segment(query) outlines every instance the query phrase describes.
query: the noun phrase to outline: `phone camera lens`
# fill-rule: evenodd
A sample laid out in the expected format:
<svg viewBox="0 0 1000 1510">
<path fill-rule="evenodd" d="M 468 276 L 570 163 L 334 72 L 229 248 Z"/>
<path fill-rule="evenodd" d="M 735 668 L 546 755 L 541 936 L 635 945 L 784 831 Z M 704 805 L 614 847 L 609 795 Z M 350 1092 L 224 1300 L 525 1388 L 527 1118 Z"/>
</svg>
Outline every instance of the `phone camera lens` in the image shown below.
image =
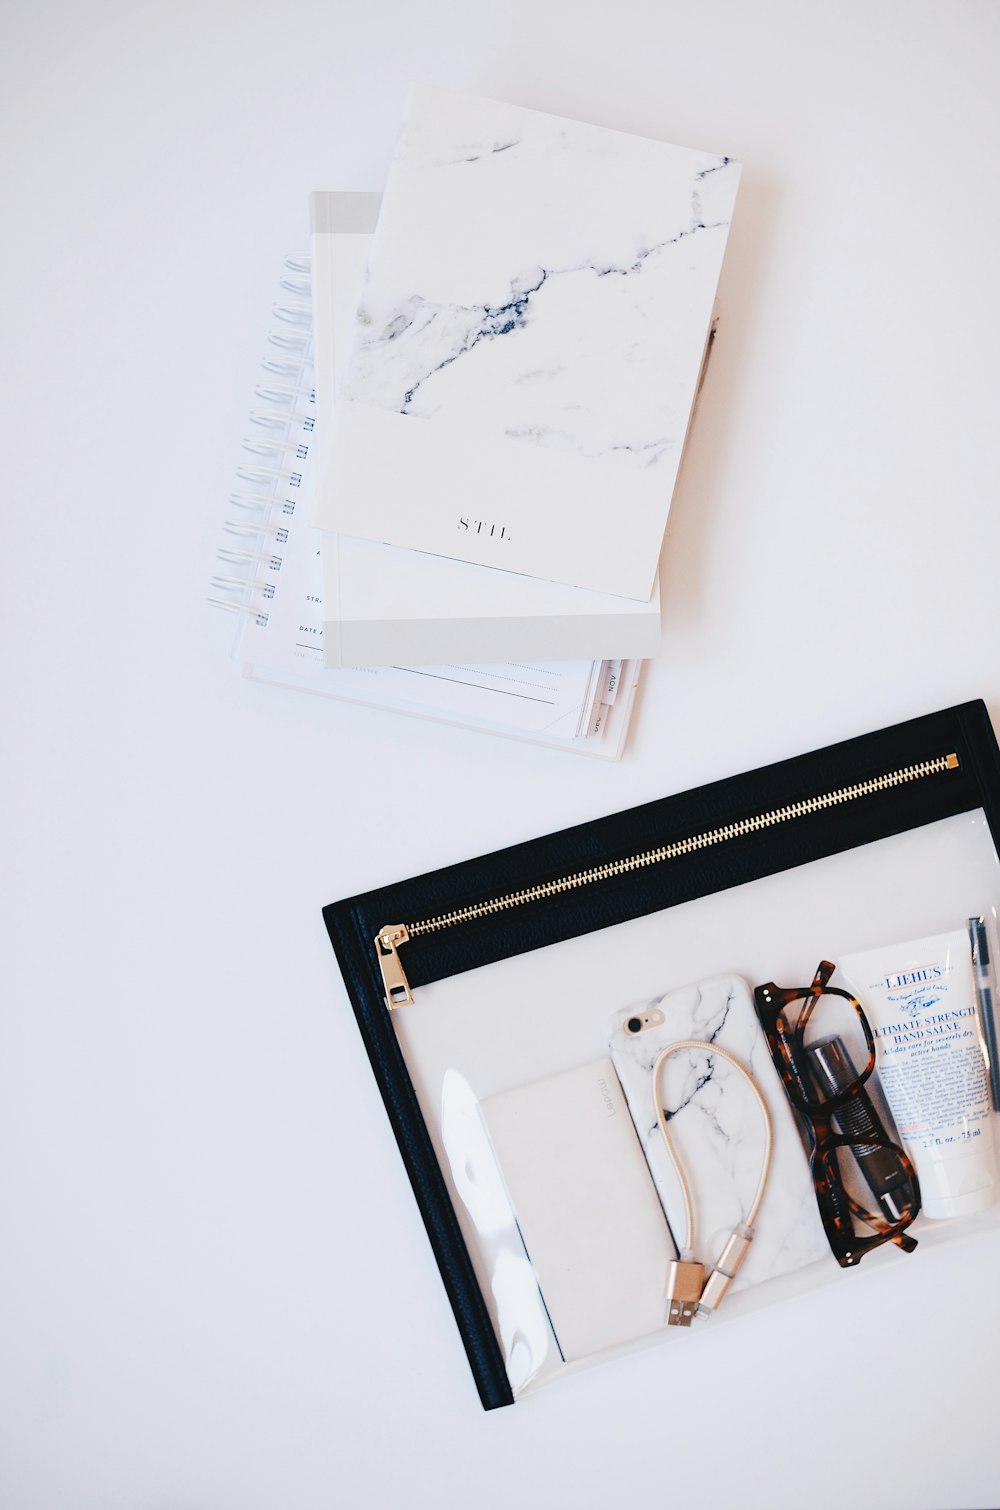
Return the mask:
<svg viewBox="0 0 1000 1510">
<path fill-rule="evenodd" d="M 640 1032 L 642 1028 L 642 1023 L 640 1018 L 636 1017 L 631 1017 L 626 1024 L 627 1031 L 632 1034 L 636 1034 Z"/>
</svg>

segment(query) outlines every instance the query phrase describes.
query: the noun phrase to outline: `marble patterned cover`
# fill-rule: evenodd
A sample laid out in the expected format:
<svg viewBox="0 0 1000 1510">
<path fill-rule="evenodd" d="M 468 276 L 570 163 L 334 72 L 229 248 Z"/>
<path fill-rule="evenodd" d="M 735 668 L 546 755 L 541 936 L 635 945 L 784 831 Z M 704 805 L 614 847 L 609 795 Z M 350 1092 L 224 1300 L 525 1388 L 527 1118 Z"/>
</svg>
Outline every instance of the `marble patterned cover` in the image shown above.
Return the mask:
<svg viewBox="0 0 1000 1510">
<path fill-rule="evenodd" d="M 445 90 L 416 87 L 393 159 L 340 399 L 331 478 L 321 505 L 324 526 L 639 598 L 648 596 L 702 363 L 740 170 L 733 160 Z M 552 516 L 556 528 L 537 528 L 539 514 Z M 565 539 L 589 533 L 586 551 Z"/>
<path fill-rule="evenodd" d="M 679 1051 L 664 1067 L 660 1082 L 672 1137 L 692 1192 L 697 1228 L 695 1256 L 710 1268 L 731 1230 L 744 1219 L 759 1179 L 764 1128 L 757 1103 L 735 1068 L 709 1050 L 717 1042 L 738 1057 L 751 1072 L 770 1109 L 775 1135 L 770 1177 L 748 1256 L 732 1287 L 730 1294 L 818 1261 L 834 1262 L 822 1227 L 803 1146 L 756 1017 L 750 987 L 737 976 L 725 976 L 677 989 L 615 1014 L 609 1039 L 612 1058 L 677 1247 L 684 1245 L 685 1230 L 683 1204 L 675 1174 L 663 1144 L 652 1099 L 651 1072 L 657 1054 L 669 1044 L 686 1039 L 705 1040 L 704 1051 Z M 664 1023 L 632 1037 L 623 1031 L 623 1023 L 638 1012 L 657 1008 L 664 1014 Z"/>
</svg>

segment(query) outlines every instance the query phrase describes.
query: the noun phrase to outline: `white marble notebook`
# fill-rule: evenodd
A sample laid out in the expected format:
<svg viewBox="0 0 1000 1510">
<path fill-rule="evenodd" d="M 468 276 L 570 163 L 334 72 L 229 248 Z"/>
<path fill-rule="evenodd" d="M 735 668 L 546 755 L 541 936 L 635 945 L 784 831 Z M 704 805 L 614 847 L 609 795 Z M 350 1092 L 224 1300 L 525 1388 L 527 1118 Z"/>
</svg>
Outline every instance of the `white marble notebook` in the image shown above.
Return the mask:
<svg viewBox="0 0 1000 1510">
<path fill-rule="evenodd" d="M 322 543 L 325 663 L 328 668 L 453 663 L 540 662 L 647 658 L 659 653 L 661 637 L 659 583 L 648 602 L 597 593 L 347 535 L 325 533 Z M 326 435 L 333 433 L 336 374 L 349 344 L 381 198 L 378 194 L 318 192 L 311 195 L 311 236 L 316 392 L 316 433 L 323 455 Z"/>
<path fill-rule="evenodd" d="M 324 528 L 642 601 L 652 593 L 662 537 L 712 321 L 716 289 L 739 177 L 739 164 L 728 159 L 484 99 L 421 86 L 413 90 L 390 170 L 350 353 L 338 397 L 336 430 L 320 486 L 317 522 Z"/>
</svg>

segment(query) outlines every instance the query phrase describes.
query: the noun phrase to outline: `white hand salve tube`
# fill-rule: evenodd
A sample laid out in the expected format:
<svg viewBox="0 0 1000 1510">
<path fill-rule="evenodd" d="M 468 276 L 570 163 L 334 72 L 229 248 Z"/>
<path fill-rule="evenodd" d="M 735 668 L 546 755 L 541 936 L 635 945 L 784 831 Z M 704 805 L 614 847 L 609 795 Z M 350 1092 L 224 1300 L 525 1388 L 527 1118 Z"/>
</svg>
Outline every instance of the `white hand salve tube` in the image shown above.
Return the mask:
<svg viewBox="0 0 1000 1510">
<path fill-rule="evenodd" d="M 987 1066 L 979 1021 L 969 940 L 965 930 L 956 931 L 841 958 L 838 966 L 867 1015 L 876 1044 L 877 1066 L 882 1088 L 920 1183 L 922 1214 L 930 1218 L 962 1217 L 987 1208 L 1000 1199 L 1000 1182 Z"/>
</svg>

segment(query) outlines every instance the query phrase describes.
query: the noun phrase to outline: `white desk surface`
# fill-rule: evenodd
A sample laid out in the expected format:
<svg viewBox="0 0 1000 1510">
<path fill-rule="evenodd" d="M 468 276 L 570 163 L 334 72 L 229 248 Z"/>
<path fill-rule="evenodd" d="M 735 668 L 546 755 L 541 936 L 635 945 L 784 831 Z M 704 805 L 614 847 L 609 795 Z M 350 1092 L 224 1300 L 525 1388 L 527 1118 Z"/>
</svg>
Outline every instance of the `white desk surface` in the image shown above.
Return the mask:
<svg viewBox="0 0 1000 1510">
<path fill-rule="evenodd" d="M 505 1411 L 482 1414 L 319 918 L 326 901 L 978 695 L 1000 723 L 998 436 L 996 401 L 1000 9 L 988 3 L 696 3 L 446 0 L 69 6 L 9 4 L 2 22 L 4 554 L 4 927 L 0 1113 L 0 1500 L 10 1510 L 312 1510 L 329 1507 L 685 1505 L 971 1507 L 1000 1503 L 994 1374 L 1000 1325 L 999 1242 L 902 1261 L 846 1309 L 841 1289 L 706 1335 L 679 1368 L 655 1349 L 566 1380 Z M 742 158 L 745 175 L 721 291 L 725 318 L 669 526 L 662 658 L 649 667 L 625 761 L 616 767 L 244 682 L 227 656 L 232 625 L 205 603 L 278 266 L 304 240 L 310 189 L 379 187 L 408 80 L 417 77 Z"/>
</svg>

